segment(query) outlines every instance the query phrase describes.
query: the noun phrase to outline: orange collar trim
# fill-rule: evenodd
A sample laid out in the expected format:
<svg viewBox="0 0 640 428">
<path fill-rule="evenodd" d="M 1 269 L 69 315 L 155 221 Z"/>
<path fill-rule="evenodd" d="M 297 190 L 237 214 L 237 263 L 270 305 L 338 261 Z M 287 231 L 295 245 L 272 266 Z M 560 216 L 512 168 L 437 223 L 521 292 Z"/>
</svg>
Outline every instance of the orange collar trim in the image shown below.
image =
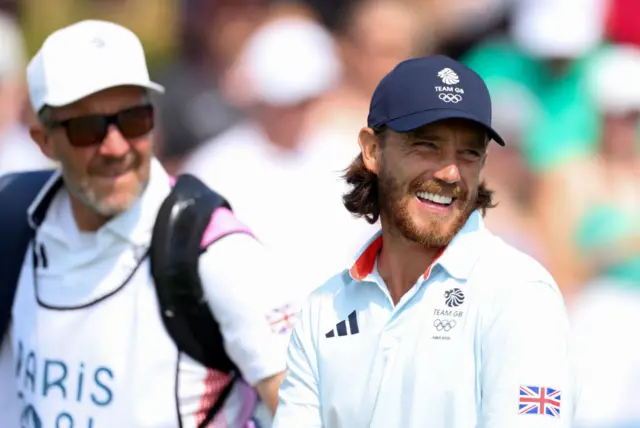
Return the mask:
<svg viewBox="0 0 640 428">
<path fill-rule="evenodd" d="M 381 235 L 372 242 L 361 254 L 350 269 L 350 276 L 356 280 L 362 281 L 370 274 L 371 274 L 375 265 L 376 258 L 382 247 L 383 241 Z M 432 268 L 445 251 L 446 247 L 443 247 L 437 254 L 430 266 L 424 271 L 423 278 L 426 280 L 429 276 Z"/>
<path fill-rule="evenodd" d="M 373 271 L 377 255 L 382 247 L 382 235 L 381 235 L 373 241 L 358 258 L 350 270 L 350 274 L 355 280 L 362 281 Z"/>
<path fill-rule="evenodd" d="M 442 247 L 436 255 L 434 259 L 427 269 L 425 271 L 423 275 L 423 280 L 429 279 L 428 278 L 431 272 L 432 268 L 445 251 L 446 247 Z"/>
</svg>

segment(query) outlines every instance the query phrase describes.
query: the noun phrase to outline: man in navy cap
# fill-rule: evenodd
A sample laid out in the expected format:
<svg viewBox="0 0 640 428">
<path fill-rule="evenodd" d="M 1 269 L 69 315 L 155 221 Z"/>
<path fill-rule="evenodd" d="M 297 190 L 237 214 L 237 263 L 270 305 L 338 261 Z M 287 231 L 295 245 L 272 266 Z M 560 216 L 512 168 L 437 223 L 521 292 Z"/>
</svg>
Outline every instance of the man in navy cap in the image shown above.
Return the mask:
<svg viewBox="0 0 640 428">
<path fill-rule="evenodd" d="M 345 173 L 351 189 L 343 198 L 346 209 L 372 223 L 380 219 L 381 229 L 358 254 L 354 263 L 315 291 L 303 307 L 289 346 L 287 373 L 280 389 L 275 428 L 301 427 L 373 427 L 520 428 L 571 427 L 574 410 L 574 382 L 568 348 L 568 322 L 563 299 L 552 277 L 539 263 L 493 236 L 483 225 L 483 214 L 493 206 L 491 193 L 480 179 L 490 140 L 505 144 L 491 125 L 491 101 L 486 85 L 476 73 L 448 57 L 436 56 L 403 61 L 380 82 L 371 101 L 368 124 L 357 137 L 362 152 Z"/>
</svg>

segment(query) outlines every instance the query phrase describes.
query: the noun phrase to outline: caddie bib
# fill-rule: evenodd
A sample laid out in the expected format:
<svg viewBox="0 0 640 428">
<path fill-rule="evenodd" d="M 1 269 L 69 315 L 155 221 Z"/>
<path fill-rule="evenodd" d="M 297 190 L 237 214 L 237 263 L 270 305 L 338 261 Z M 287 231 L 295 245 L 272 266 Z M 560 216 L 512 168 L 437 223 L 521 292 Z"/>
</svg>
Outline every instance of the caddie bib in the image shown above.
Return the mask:
<svg viewBox="0 0 640 428">
<path fill-rule="evenodd" d="M 180 355 L 162 324 L 146 256 L 136 259 L 133 254 L 122 255 L 119 265 L 105 281 L 122 284 L 103 295 L 95 296 L 80 307 L 73 308 L 51 304 L 38 294 L 29 265 L 33 264 L 33 253 L 29 251 L 14 306 L 11 336 L 14 353 L 16 381 L 22 406 L 21 427 L 47 428 L 176 427 L 195 427 L 227 382 L 227 375 L 206 369 L 185 355 Z M 242 426 L 252 411 L 251 389 L 239 382 L 214 426 Z"/>
<path fill-rule="evenodd" d="M 184 354 L 179 353 L 162 322 L 150 268 L 148 245 L 137 245 L 119 236 L 129 230 L 123 220 L 115 234 L 112 230 L 89 234 L 66 234 L 65 221 L 74 221 L 67 212 L 60 216 L 66 194 L 63 190 L 55 196 L 49 207 L 56 227 L 48 227 L 46 220 L 39 228 L 25 258 L 13 307 L 10 335 L 15 367 L 14 374 L 20 402 L 20 428 L 117 428 L 122 427 L 189 428 L 198 426 L 230 379 L 229 375 L 206 368 Z M 209 427 L 247 427 L 257 400 L 254 391 L 243 382 L 237 382 L 224 407 Z M 156 207 L 168 193 L 168 183 L 160 185 L 153 179 L 139 204 L 143 207 L 132 224 L 155 218 Z M 130 230 L 137 242 L 149 242 L 150 226 Z"/>
</svg>

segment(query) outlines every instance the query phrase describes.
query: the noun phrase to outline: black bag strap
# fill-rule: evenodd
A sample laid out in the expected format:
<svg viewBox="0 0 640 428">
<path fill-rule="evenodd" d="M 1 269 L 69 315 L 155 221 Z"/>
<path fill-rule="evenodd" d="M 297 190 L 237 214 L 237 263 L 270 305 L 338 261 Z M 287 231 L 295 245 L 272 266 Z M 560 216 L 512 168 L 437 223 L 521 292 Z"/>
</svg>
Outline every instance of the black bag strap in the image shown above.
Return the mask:
<svg viewBox="0 0 640 428">
<path fill-rule="evenodd" d="M 8 174 L 0 177 L 0 315 L 0 344 L 10 324 L 12 308 L 21 270 L 27 249 L 34 233 L 28 222 L 27 210 L 47 181 L 54 172 L 50 170 L 43 170 Z"/>
<path fill-rule="evenodd" d="M 196 178 L 190 175 L 181 175 L 177 180 L 171 192 L 160 207 L 153 230 L 150 252 L 150 265 L 160 306 L 162 320 L 167 330 L 179 349 L 204 366 L 226 373 L 230 373 L 237 368 L 226 355 L 218 323 L 213 316 L 206 300 L 199 275 L 198 266 L 199 257 L 202 251 L 201 240 L 210 222 L 213 211 L 221 207 L 229 208 L 229 204 L 219 195 L 211 190 Z"/>
<path fill-rule="evenodd" d="M 199 427 L 203 428 L 212 420 L 220 410 L 239 376 L 237 367 L 229 358 L 224 348 L 223 340 L 218 323 L 212 314 L 204 293 L 198 270 L 198 261 L 203 250 L 201 242 L 215 210 L 222 208 L 231 209 L 230 204 L 222 197 L 192 175 L 185 174 L 178 177 L 171 192 L 160 207 L 153 230 L 150 254 L 150 264 L 164 326 L 179 350 L 206 367 L 225 373 L 231 374 L 231 379 L 214 404 L 209 410 L 204 421 Z"/>
</svg>

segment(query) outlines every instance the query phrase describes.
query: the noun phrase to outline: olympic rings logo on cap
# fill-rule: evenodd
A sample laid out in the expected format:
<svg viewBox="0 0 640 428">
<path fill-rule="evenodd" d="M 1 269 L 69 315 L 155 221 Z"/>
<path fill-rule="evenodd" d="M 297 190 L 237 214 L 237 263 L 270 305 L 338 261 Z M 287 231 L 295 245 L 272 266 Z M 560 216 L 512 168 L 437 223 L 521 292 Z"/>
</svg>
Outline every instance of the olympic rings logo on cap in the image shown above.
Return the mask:
<svg viewBox="0 0 640 428">
<path fill-rule="evenodd" d="M 438 94 L 439 99 L 447 103 L 457 103 L 461 101 L 462 100 L 462 96 L 457 94 L 443 93 L 439 93 L 439 96 Z"/>
<path fill-rule="evenodd" d="M 433 324 L 437 331 L 443 331 L 447 332 L 452 329 L 456 326 L 456 324 L 455 320 L 444 320 L 436 319 Z"/>
</svg>

